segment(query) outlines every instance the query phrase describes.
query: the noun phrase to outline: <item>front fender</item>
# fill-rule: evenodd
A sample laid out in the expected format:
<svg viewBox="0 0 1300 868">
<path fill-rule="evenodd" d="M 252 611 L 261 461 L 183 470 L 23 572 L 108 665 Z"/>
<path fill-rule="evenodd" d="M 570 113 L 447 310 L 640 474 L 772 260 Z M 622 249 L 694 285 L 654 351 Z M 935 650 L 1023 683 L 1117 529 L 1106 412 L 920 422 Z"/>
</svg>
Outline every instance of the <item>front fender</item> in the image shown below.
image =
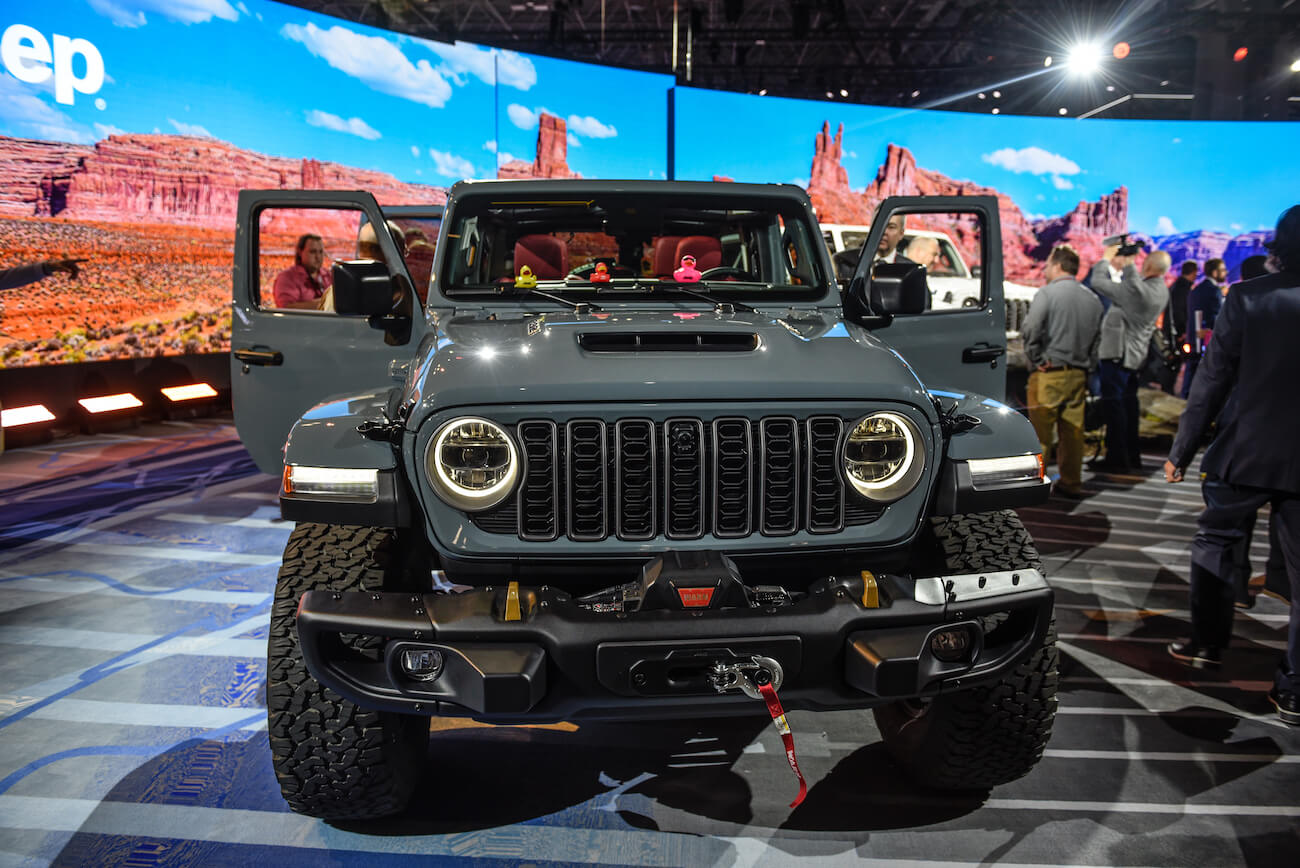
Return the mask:
<svg viewBox="0 0 1300 868">
<path fill-rule="evenodd" d="M 968 463 L 973 459 L 990 459 L 1040 454 L 1041 447 L 1036 434 L 1027 418 L 1004 403 L 978 394 L 933 390 L 929 393 L 954 414 L 963 414 L 978 420 L 979 424 L 950 438 L 938 476 L 933 514 L 944 515 L 968 513 L 1034 505 L 1045 501 L 1050 493 L 1050 481 L 1045 478 L 1013 482 L 993 487 L 975 487 Z"/>
<path fill-rule="evenodd" d="M 282 482 L 280 498 L 282 516 L 287 520 L 384 527 L 403 527 L 411 525 L 409 489 L 401 475 L 396 449 L 389 440 L 369 438 L 359 430 L 364 422 L 386 423 L 396 388 L 337 398 L 313 407 L 292 426 L 285 448 L 284 466 L 376 470 L 378 479 L 377 497 L 365 502 L 287 493 Z"/>
</svg>

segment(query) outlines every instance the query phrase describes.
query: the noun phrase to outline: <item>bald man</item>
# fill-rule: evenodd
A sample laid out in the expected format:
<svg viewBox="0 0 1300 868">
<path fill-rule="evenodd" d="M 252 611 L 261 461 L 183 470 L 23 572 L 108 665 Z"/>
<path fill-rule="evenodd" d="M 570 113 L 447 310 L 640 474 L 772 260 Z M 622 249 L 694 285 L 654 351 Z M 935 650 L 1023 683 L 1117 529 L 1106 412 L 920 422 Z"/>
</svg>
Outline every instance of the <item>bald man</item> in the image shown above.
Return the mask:
<svg viewBox="0 0 1300 868">
<path fill-rule="evenodd" d="M 1101 341 L 1099 347 L 1102 415 L 1106 423 L 1106 453 L 1104 459 L 1091 465 L 1093 469 L 1113 473 L 1139 472 L 1143 471 L 1138 435 L 1139 409 L 1137 397 L 1140 370 L 1144 365 L 1158 316 L 1168 303 L 1168 290 L 1163 277 L 1171 265 L 1170 254 L 1158 250 L 1148 254 L 1139 271 L 1134 264 L 1134 256 L 1119 256 L 1117 244 L 1105 249 L 1103 259 L 1092 269 L 1091 288 L 1112 302 L 1102 322 Z"/>
</svg>

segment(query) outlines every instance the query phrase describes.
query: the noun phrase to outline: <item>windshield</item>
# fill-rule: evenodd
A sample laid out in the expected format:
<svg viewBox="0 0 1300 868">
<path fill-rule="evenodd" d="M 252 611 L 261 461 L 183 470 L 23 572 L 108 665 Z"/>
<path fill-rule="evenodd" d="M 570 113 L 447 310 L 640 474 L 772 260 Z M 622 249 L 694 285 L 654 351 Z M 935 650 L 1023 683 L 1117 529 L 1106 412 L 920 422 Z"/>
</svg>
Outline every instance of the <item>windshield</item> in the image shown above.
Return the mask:
<svg viewBox="0 0 1300 868">
<path fill-rule="evenodd" d="M 618 192 L 605 196 L 585 194 L 580 201 L 513 200 L 499 195 L 461 198 L 450 221 L 440 281 L 448 297 L 495 294 L 505 288 L 540 288 L 577 299 L 599 293 L 604 298 L 623 293 L 640 296 L 664 283 L 681 282 L 722 298 L 769 299 L 821 298 L 827 285 L 816 245 L 822 242 L 799 202 L 777 198 Z"/>
</svg>

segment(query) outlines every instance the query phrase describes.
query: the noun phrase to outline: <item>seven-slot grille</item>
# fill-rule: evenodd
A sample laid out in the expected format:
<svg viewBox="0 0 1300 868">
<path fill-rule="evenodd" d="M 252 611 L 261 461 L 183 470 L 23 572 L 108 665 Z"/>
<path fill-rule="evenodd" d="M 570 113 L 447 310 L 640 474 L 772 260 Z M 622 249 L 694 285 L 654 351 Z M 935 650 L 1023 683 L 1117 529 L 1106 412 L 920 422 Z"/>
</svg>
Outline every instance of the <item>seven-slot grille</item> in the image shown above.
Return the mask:
<svg viewBox="0 0 1300 868">
<path fill-rule="evenodd" d="M 722 538 L 789 535 L 800 531 L 832 533 L 877 519 L 884 509 L 846 493 L 840 458 L 846 422 L 838 416 L 818 415 L 809 417 L 773 416 L 755 420 L 739 417 L 599 420 L 575 419 L 557 424 L 548 420 L 525 420 L 515 427 L 528 466 L 515 497 L 496 509 L 472 516 L 476 526 L 494 533 L 515 533 L 525 541 L 547 541 L 564 537 L 581 542 L 615 537 L 627 541 L 697 539 L 709 534 Z"/>
</svg>

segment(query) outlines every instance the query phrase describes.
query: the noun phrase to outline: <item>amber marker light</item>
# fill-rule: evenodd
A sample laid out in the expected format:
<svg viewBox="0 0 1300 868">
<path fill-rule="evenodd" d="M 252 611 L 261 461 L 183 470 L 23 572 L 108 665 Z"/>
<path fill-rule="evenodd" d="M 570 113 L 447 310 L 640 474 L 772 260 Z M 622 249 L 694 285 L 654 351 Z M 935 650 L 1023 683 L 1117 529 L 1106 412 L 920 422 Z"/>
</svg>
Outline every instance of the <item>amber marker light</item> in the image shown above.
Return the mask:
<svg viewBox="0 0 1300 868">
<path fill-rule="evenodd" d="M 43 405 L 37 404 L 0 410 L 0 426 L 7 429 L 21 426 L 53 421 L 56 419 L 55 415 Z"/>
<path fill-rule="evenodd" d="M 140 399 L 128 392 L 111 395 L 79 399 L 78 402 L 88 413 L 95 414 L 140 407 L 144 405 Z"/>
<path fill-rule="evenodd" d="M 161 392 L 172 402 L 178 402 L 216 397 L 218 393 L 209 383 L 196 383 L 187 385 L 161 388 Z"/>
<path fill-rule="evenodd" d="M 1112 53 L 1114 58 L 1118 60 L 1122 60 L 1129 56 L 1131 49 L 1130 44 L 1124 41 L 1120 41 L 1113 46 Z"/>
</svg>

